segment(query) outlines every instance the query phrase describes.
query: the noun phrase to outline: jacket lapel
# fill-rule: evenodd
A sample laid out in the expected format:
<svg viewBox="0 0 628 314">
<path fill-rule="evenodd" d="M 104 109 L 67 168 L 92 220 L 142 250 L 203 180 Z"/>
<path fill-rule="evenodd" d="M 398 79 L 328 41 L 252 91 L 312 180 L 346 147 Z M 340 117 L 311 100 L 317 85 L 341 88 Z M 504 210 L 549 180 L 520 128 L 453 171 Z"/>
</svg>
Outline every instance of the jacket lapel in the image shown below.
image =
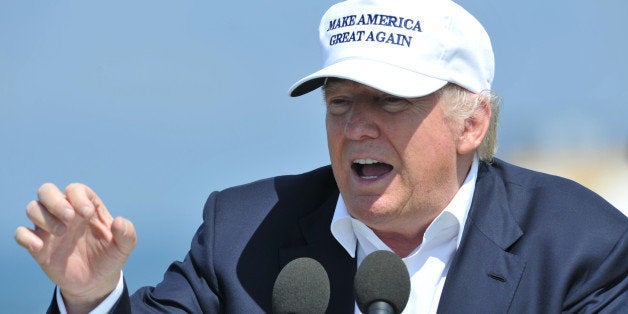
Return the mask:
<svg viewBox="0 0 628 314">
<path fill-rule="evenodd" d="M 280 262 L 282 267 L 290 261 L 299 257 L 309 257 L 314 259 L 321 263 L 327 272 L 330 282 L 331 295 L 327 313 L 352 313 L 354 309 L 353 282 L 356 269 L 356 260 L 349 255 L 333 236 L 330 229 L 331 222 L 338 197 L 338 190 L 330 195 L 321 207 L 298 220 L 306 245 L 283 248 L 280 251 Z"/>
<path fill-rule="evenodd" d="M 525 267 L 525 261 L 521 258 L 508 252 L 509 247 L 521 237 L 523 233 L 510 212 L 504 183 L 491 167 L 482 162 L 478 175 L 475 192 L 462 240 L 447 276 L 439 304 L 438 313 L 458 313 L 462 310 L 466 312 L 483 313 L 507 313 Z"/>
</svg>

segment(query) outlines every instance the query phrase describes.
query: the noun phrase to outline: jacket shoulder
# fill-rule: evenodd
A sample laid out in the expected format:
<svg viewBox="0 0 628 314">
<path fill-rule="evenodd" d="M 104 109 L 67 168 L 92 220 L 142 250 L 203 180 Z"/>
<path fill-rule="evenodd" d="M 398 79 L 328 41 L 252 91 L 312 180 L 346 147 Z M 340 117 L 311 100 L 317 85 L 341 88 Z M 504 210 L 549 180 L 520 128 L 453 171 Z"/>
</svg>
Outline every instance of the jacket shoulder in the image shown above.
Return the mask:
<svg viewBox="0 0 628 314">
<path fill-rule="evenodd" d="M 560 246 L 569 247 L 568 243 L 581 241 L 589 243 L 596 242 L 601 246 L 603 242 L 610 246 L 628 230 L 628 217 L 600 196 L 587 188 L 569 179 L 534 171 L 516 166 L 496 159 L 493 164 L 482 164 L 476 187 L 477 202 L 480 207 L 488 206 L 495 209 L 491 213 L 508 213 L 525 234 L 534 234 L 546 243 L 553 243 Z M 491 219 L 474 215 L 476 219 L 487 221 Z M 481 210 L 477 213 L 484 217 L 488 212 Z"/>
<path fill-rule="evenodd" d="M 521 167 L 497 159 L 491 164 L 482 164 L 481 174 L 489 174 L 501 180 L 507 192 L 511 197 L 511 202 L 522 201 L 522 199 L 513 198 L 512 196 L 526 196 L 524 199 L 528 201 L 535 201 L 548 206 L 555 205 L 564 209 L 569 208 L 576 210 L 579 208 L 589 208 L 593 206 L 595 214 L 603 214 L 606 212 L 613 217 L 620 211 L 599 195 L 581 184 L 569 179 L 562 177 L 532 170 Z"/>
<path fill-rule="evenodd" d="M 285 175 L 267 178 L 217 191 L 211 193 L 206 203 L 204 217 L 207 218 L 208 211 L 215 211 L 228 210 L 231 214 L 238 213 L 250 215 L 266 215 L 262 211 L 269 210 L 279 203 L 284 204 L 289 204 L 291 209 L 314 209 L 336 192 L 337 188 L 330 165 L 299 174 Z"/>
</svg>

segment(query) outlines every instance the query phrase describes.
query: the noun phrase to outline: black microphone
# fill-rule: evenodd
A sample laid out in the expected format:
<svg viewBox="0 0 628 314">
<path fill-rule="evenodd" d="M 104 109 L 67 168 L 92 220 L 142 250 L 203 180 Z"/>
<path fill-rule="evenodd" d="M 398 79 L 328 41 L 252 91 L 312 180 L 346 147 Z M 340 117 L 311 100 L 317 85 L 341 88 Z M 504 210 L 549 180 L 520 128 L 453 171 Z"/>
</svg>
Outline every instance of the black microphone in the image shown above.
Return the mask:
<svg viewBox="0 0 628 314">
<path fill-rule="evenodd" d="M 301 257 L 294 260 L 287 264 L 280 272 L 274 284 L 272 294 L 272 313 L 325 313 L 328 306 L 330 295 L 330 285 L 327 273 L 322 265 L 314 259 L 305 257 Z"/>
<path fill-rule="evenodd" d="M 377 313 L 382 314 L 386 314 L 401 313 L 405 307 L 408 301 L 410 293 L 410 278 L 407 268 L 401 259 L 395 254 L 389 251 L 380 250 L 370 254 L 363 260 L 356 273 L 354 284 L 354 290 L 356 297 L 356 301 L 361 312 L 371 314 Z"/>
</svg>

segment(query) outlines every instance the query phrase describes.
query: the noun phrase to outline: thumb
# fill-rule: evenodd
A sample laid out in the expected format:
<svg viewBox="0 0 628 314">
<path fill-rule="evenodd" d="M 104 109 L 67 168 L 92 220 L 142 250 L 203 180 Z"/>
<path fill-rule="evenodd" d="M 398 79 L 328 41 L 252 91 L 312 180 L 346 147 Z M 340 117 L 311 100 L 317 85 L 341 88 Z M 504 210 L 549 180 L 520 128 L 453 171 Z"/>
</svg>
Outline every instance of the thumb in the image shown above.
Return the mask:
<svg viewBox="0 0 628 314">
<path fill-rule="evenodd" d="M 113 222 L 111 226 L 111 231 L 114 239 L 121 253 L 125 254 L 128 258 L 135 246 L 137 241 L 137 237 L 135 229 L 132 222 L 122 217 L 116 217 Z"/>
</svg>

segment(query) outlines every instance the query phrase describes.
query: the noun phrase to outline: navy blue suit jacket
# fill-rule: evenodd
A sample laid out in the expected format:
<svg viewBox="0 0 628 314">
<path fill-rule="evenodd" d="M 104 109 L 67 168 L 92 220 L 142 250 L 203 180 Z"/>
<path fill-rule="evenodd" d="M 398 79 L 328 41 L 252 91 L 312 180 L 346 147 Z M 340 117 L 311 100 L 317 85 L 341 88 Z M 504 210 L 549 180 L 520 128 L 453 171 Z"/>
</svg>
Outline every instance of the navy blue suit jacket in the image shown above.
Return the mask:
<svg viewBox="0 0 628 314">
<path fill-rule="evenodd" d="M 480 163 L 475 192 L 460 246 L 452 262 L 439 304 L 438 313 L 498 313 L 627 312 L 628 264 L 628 218 L 597 195 L 572 181 L 527 170 L 497 160 L 492 164 Z M 213 193 L 207 201 L 203 215 L 204 220 L 193 239 L 190 250 L 183 262 L 172 263 L 165 275 L 163 282 L 154 287 L 141 288 L 130 299 L 126 291 L 112 312 L 121 313 L 187 312 L 192 313 L 249 313 L 270 312 L 273 283 L 282 267 L 295 258 L 305 256 L 318 260 L 328 272 L 331 286 L 329 313 L 352 313 L 354 309 L 353 285 L 356 263 L 331 235 L 330 224 L 339 193 L 330 168 L 324 167 L 302 175 L 277 177 Z"/>
</svg>

